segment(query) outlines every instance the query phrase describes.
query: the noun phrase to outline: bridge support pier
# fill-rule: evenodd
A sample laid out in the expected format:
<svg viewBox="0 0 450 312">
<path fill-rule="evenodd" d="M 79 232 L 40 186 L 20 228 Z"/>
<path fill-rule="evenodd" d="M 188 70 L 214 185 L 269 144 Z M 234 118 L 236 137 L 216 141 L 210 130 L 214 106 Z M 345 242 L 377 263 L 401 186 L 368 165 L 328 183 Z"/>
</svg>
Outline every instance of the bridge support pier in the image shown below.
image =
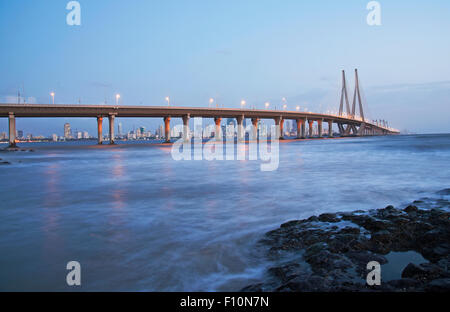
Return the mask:
<svg viewBox="0 0 450 312">
<path fill-rule="evenodd" d="M 190 116 L 189 114 L 182 117 L 183 121 L 183 139 L 186 143 L 187 142 L 189 141 L 189 124 Z"/>
<path fill-rule="evenodd" d="M 244 115 L 243 115 L 236 118 L 237 122 L 237 140 L 238 142 L 244 140 L 245 138 L 245 133 L 243 124 L 244 120 Z"/>
<path fill-rule="evenodd" d="M 284 120 L 281 116 L 276 118 L 275 119 L 275 124 L 279 130 L 278 136 L 280 140 L 284 140 Z"/>
<path fill-rule="evenodd" d="M 103 139 L 103 132 L 102 127 L 103 117 L 99 116 L 98 118 L 97 116 L 97 122 L 98 138 L 98 145 L 102 145 Z"/>
<path fill-rule="evenodd" d="M 259 119 L 257 118 L 252 118 L 252 140 L 256 140 L 257 142 L 258 138 L 258 127 Z"/>
<path fill-rule="evenodd" d="M 297 126 L 297 139 L 303 139 L 305 136 L 305 120 L 303 119 L 298 119 L 296 120 Z"/>
<path fill-rule="evenodd" d="M 314 121 L 312 120 L 308 120 L 309 127 L 308 132 L 309 130 L 309 135 L 308 135 L 310 139 L 313 135 L 313 125 Z"/>
<path fill-rule="evenodd" d="M 223 139 L 221 126 L 222 118 L 218 117 L 217 117 L 215 118 L 214 119 L 216 128 L 215 129 L 215 135 L 216 141 L 222 141 Z"/>
<path fill-rule="evenodd" d="M 317 121 L 318 125 L 318 137 L 320 138 L 322 137 L 323 129 L 323 120 L 319 120 Z"/>
<path fill-rule="evenodd" d="M 333 122 L 334 121 L 330 120 L 328 122 L 328 137 L 331 138 L 333 137 Z"/>
<path fill-rule="evenodd" d="M 16 122 L 14 113 L 9 113 L 9 119 L 8 117 L 9 123 L 9 147 L 16 147 Z"/>
<path fill-rule="evenodd" d="M 114 127 L 115 115 L 109 115 L 108 120 L 109 118 L 109 143 L 110 145 L 114 145 L 115 143 L 115 134 Z"/>
<path fill-rule="evenodd" d="M 171 118 L 169 117 L 164 117 L 165 131 L 165 141 L 166 143 L 170 143 L 171 139 L 170 134 L 170 124 Z"/>
</svg>

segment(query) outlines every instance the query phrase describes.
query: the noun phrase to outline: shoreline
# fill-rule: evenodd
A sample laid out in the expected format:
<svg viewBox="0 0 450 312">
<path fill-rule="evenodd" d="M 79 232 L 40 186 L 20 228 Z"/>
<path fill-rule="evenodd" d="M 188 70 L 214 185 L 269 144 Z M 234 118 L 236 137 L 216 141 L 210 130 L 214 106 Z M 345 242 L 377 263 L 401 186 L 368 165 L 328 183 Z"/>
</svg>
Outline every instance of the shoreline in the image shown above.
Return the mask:
<svg viewBox="0 0 450 312">
<path fill-rule="evenodd" d="M 259 241 L 258 246 L 266 249 L 266 257 L 273 265 L 267 269 L 262 282 L 246 286 L 242 291 L 253 292 L 398 292 L 406 291 L 411 292 L 450 291 L 450 200 L 450 188 L 437 192 L 438 198 L 425 198 L 415 201 L 403 209 L 391 207 L 366 211 L 358 210 L 351 212 L 326 213 L 303 220 L 295 220 L 284 223 L 279 228 L 266 233 L 263 239 Z M 366 280 L 368 273 L 367 264 L 372 261 L 377 261 L 381 266 L 381 285 L 368 286 Z"/>
</svg>

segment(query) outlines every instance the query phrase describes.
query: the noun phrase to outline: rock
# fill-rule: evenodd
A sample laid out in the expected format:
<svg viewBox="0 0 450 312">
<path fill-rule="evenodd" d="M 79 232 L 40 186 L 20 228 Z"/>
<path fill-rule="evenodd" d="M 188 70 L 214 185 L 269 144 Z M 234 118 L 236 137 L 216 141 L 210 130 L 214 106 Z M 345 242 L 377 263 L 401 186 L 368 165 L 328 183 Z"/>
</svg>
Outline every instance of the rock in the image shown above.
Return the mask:
<svg viewBox="0 0 450 312">
<path fill-rule="evenodd" d="M 396 290 L 401 291 L 409 291 L 413 290 L 420 291 L 422 290 L 420 282 L 414 279 L 408 278 L 401 278 L 403 279 L 393 280 L 386 283 L 386 284 Z M 382 284 L 383 286 L 383 281 Z"/>
<path fill-rule="evenodd" d="M 319 221 L 324 222 L 329 222 L 334 223 L 339 222 L 339 220 L 336 215 L 337 214 L 325 213 L 323 214 L 321 214 L 318 218 Z"/>
<path fill-rule="evenodd" d="M 448 189 L 444 189 L 437 192 L 438 195 L 450 195 L 450 188 L 446 188 Z"/>
<path fill-rule="evenodd" d="M 418 212 L 418 208 L 417 207 L 413 205 L 411 205 L 407 206 L 404 210 L 405 212 L 410 213 L 415 212 L 413 213 Z"/>
<path fill-rule="evenodd" d="M 7 161 L 0 161 L 0 165 L 10 165 L 11 163 Z"/>
<path fill-rule="evenodd" d="M 450 272 L 450 219 L 450 202 L 442 200 L 437 204 L 436 200 L 422 198 L 421 208 L 430 203 L 430 207 L 439 207 L 426 210 L 410 204 L 404 209 L 396 209 L 392 206 L 377 210 L 336 213 L 328 213 L 310 217 L 304 220 L 295 220 L 284 223 L 279 229 L 268 232 L 261 242 L 262 246 L 267 246 L 269 258 L 278 262 L 285 260 L 285 264 L 273 267 L 268 270 L 268 281 L 244 288 L 248 291 L 316 291 L 420 291 L 432 289 L 446 289 Z M 384 265 L 388 261 L 383 255 L 393 252 L 404 252 L 414 251 L 419 253 L 430 262 L 419 265 L 409 264 L 402 272 L 402 279 L 382 283 L 381 287 L 366 287 L 364 281 L 367 274 L 367 263 L 374 260 Z M 292 261 L 294 254 L 296 259 Z"/>
<path fill-rule="evenodd" d="M 437 279 L 432 281 L 427 285 L 426 290 L 436 292 L 448 292 L 450 289 L 450 278 L 443 278 L 441 279 Z"/>
</svg>

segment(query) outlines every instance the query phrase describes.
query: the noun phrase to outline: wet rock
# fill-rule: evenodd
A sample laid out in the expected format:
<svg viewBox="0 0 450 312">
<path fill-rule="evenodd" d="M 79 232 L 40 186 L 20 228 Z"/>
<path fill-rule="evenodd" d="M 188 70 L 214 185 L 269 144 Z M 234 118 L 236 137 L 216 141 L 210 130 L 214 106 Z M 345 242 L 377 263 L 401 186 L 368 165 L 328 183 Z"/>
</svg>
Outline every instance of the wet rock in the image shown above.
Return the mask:
<svg viewBox="0 0 450 312">
<path fill-rule="evenodd" d="M 417 207 L 413 205 L 410 205 L 408 206 L 403 210 L 408 213 L 413 213 L 414 211 L 414 213 L 418 212 L 418 208 Z"/>
<path fill-rule="evenodd" d="M 446 188 L 448 189 L 439 190 L 441 191 L 437 192 L 438 195 L 450 195 L 450 188 Z"/>
<path fill-rule="evenodd" d="M 286 256 L 292 258 L 289 254 L 302 255 L 297 260 L 273 267 L 268 270 L 268 280 L 260 286 L 256 285 L 254 289 L 264 289 L 270 291 L 420 291 L 432 289 L 445 289 L 449 287 L 450 249 L 450 205 L 448 201 L 440 201 L 438 208 L 428 209 L 420 209 L 412 204 L 403 209 L 396 209 L 392 206 L 377 210 L 322 214 L 303 220 L 296 220 L 285 223 L 278 229 L 268 232 L 261 242 L 269 248 L 268 256 L 279 263 Z M 429 263 L 418 265 L 410 264 L 402 270 L 402 279 L 382 283 L 381 287 L 368 287 L 363 283 L 368 272 L 366 267 L 368 262 L 376 261 L 384 265 L 388 260 L 383 256 L 391 252 L 413 251 L 421 254 Z M 431 199 L 422 199 L 421 207 L 432 202 L 429 206 L 437 207 L 436 202 Z"/>
<path fill-rule="evenodd" d="M 391 287 L 391 289 L 399 291 L 421 291 L 422 289 L 420 281 L 410 278 L 404 278 L 396 280 L 388 281 L 386 284 Z"/>
<path fill-rule="evenodd" d="M 324 222 L 333 222 L 331 223 L 339 222 L 339 220 L 336 214 L 328 213 L 323 213 L 325 214 L 321 214 L 318 218 L 319 221 Z"/>
<path fill-rule="evenodd" d="M 7 161 L 0 161 L 0 165 L 10 165 L 11 163 Z"/>
<path fill-rule="evenodd" d="M 450 278 L 444 278 L 440 279 L 437 279 L 432 281 L 427 285 L 426 290 L 430 291 L 439 292 L 448 292 L 450 289 Z"/>
<path fill-rule="evenodd" d="M 433 264 L 427 263 L 419 265 L 416 265 L 412 263 L 409 263 L 406 268 L 402 272 L 402 278 L 413 278 L 417 280 L 431 280 L 443 277 L 447 274 L 438 266 Z"/>
</svg>

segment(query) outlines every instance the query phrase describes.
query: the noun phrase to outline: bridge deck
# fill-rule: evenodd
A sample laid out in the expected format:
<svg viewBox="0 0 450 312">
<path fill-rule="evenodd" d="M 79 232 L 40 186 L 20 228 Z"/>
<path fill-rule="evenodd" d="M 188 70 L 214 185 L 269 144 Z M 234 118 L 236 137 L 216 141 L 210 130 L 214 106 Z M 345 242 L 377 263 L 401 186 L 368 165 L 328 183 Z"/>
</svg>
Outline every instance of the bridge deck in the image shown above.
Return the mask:
<svg viewBox="0 0 450 312">
<path fill-rule="evenodd" d="M 244 116 L 248 118 L 273 119 L 277 118 L 290 119 L 305 119 L 315 121 L 322 120 L 351 125 L 359 125 L 364 124 L 375 129 L 386 131 L 390 133 L 398 133 L 398 131 L 384 127 L 362 120 L 333 115 L 305 112 L 293 111 L 271 110 L 244 109 L 222 108 L 181 107 L 141 106 L 124 106 L 102 105 L 61 105 L 39 104 L 0 104 L 0 117 L 7 117 L 12 113 L 16 117 L 97 117 L 101 116 L 106 117 L 112 115 L 116 117 L 167 117 L 180 118 L 187 115 L 191 117 L 216 118 L 216 117 L 227 118 L 238 118 Z"/>
</svg>

